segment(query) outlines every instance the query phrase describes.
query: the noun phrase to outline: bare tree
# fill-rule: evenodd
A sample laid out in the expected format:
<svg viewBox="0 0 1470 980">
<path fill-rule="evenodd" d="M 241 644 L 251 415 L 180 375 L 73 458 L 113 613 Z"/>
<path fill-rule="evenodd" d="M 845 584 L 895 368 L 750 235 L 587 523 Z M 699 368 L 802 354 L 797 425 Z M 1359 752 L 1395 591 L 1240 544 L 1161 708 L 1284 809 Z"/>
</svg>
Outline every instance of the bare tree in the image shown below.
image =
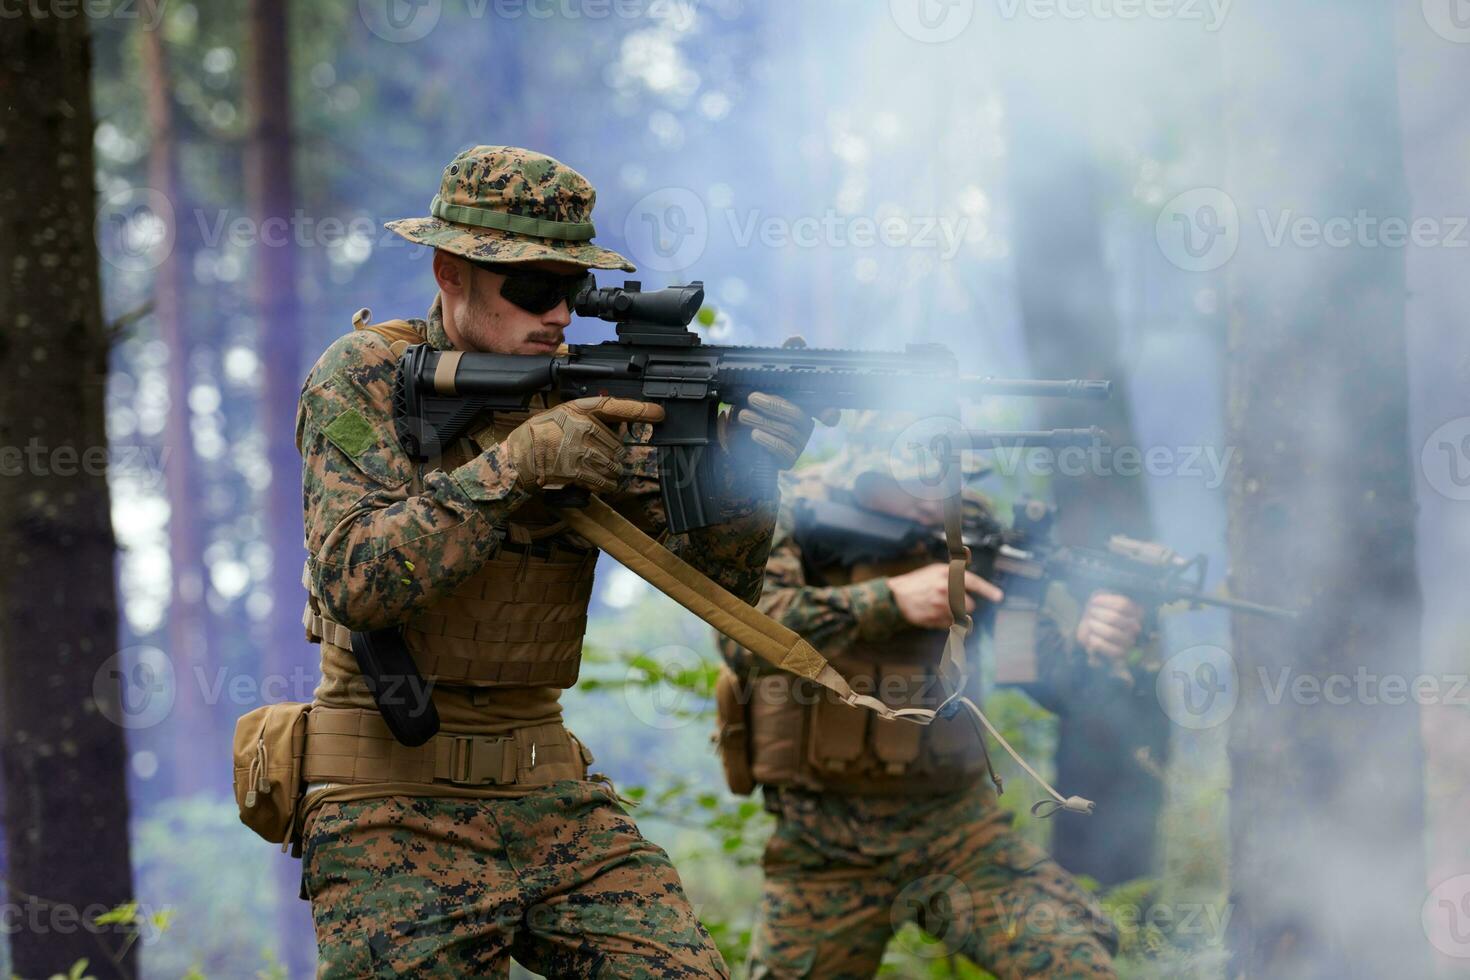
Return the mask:
<svg viewBox="0 0 1470 980">
<path fill-rule="evenodd" d="M 1103 183 L 1087 133 L 1085 104 L 1032 96 L 1023 74 L 1007 93 L 1007 127 L 1011 149 L 1009 188 L 1013 214 L 1017 291 L 1031 369 L 1038 377 L 1093 377 L 1116 381 L 1109 402 L 1081 404 L 1044 400 L 1039 409 L 1045 427 L 1102 426 L 1115 446 L 1136 445 L 1112 297 L 1112 278 L 1104 259 L 1102 237 Z M 1162 788 L 1155 774 L 1167 753 L 1168 725 L 1149 684 L 1138 684 L 1135 696 L 1120 696 L 1102 704 L 1058 704 L 1057 781 L 1071 792 L 1107 802 L 1089 819 L 1054 822 L 1052 851 L 1062 866 L 1109 884 L 1150 874 L 1154 869 L 1157 817 L 1162 804 Z M 1150 539 L 1153 527 L 1141 477 L 1112 472 L 1060 477 L 1052 481 L 1060 539 L 1077 545 L 1100 545 L 1116 533 Z M 1141 765 L 1135 753 L 1146 749 L 1154 765 Z"/>
<path fill-rule="evenodd" d="M 1235 8 L 1224 38 L 1233 99 L 1227 121 L 1229 198 L 1214 202 L 1214 216 L 1240 214 L 1238 251 L 1229 262 L 1229 438 L 1241 463 L 1232 472 L 1229 537 L 1233 594 L 1306 608 L 1306 616 L 1294 627 L 1236 616 L 1232 635 L 1240 699 L 1231 719 L 1232 977 L 1346 977 L 1423 976 L 1427 971 L 1419 912 L 1425 898 L 1423 765 L 1417 706 L 1355 685 L 1346 697 L 1311 697 L 1313 678 L 1329 692 L 1333 677 L 1414 677 L 1419 666 L 1420 594 L 1415 561 L 1415 508 L 1408 442 L 1404 251 L 1355 237 L 1342 248 L 1289 230 L 1280 240 L 1269 230 L 1300 219 L 1318 223 L 1409 214 L 1399 137 L 1392 6 L 1360 0 L 1310 0 L 1292 5 L 1254 4 Z"/>
<path fill-rule="evenodd" d="M 191 356 L 194 346 L 183 312 L 189 252 L 184 243 L 188 222 L 176 222 L 174 246 L 154 270 L 152 305 L 160 336 L 168 350 L 167 381 L 169 404 L 163 436 L 170 453 L 164 485 L 169 506 L 169 541 L 171 584 L 167 631 L 170 658 L 178 679 L 192 678 L 196 667 L 207 671 L 211 663 L 202 539 L 203 520 L 198 462 L 194 452 L 189 401 Z M 183 211 L 173 104 L 165 43 L 160 28 L 139 31 L 150 138 L 148 161 L 148 186 L 169 201 L 177 215 Z M 196 793 L 214 782 L 208 775 L 224 769 L 217 763 L 224 746 L 215 736 L 198 685 L 186 682 L 178 685 L 179 701 L 167 733 L 171 765 L 165 767 L 174 794 Z"/>
<path fill-rule="evenodd" d="M 0 302 L 6 326 L 0 334 L 0 440 L 5 464 L 0 486 L 0 693 L 9 901 L 24 912 L 11 936 L 13 970 L 24 976 L 46 976 L 86 957 L 97 977 L 132 976 L 136 956 L 121 933 L 89 924 L 100 911 L 131 898 L 124 738 L 115 665 L 117 614 L 113 575 L 115 548 L 105 472 L 104 390 L 108 361 L 108 337 L 102 319 L 94 218 L 93 126 L 87 18 L 59 17 L 26 5 L 0 29 L 0 124 L 5 146 L 0 168 Z"/>
<path fill-rule="evenodd" d="M 1463 602 L 1463 558 L 1470 549 L 1470 503 L 1466 502 L 1465 392 L 1470 389 L 1470 338 L 1465 329 L 1465 311 L 1470 308 L 1470 279 L 1464 275 L 1465 250 L 1462 246 L 1407 249 L 1407 324 L 1411 387 L 1412 448 L 1425 453 L 1421 469 L 1418 556 L 1424 594 L 1424 666 L 1431 675 L 1456 676 L 1464 672 L 1464 638 L 1470 630 L 1470 613 Z M 1419 1 L 1399 3 L 1400 44 L 1399 101 L 1403 119 L 1405 165 L 1415 215 L 1470 215 L 1470 188 L 1464 174 L 1465 92 L 1470 90 L 1470 63 L 1463 44 L 1453 43 L 1432 28 Z M 1470 830 L 1464 818 L 1470 806 L 1470 716 L 1459 703 L 1425 704 L 1422 721 L 1429 786 L 1429 882 L 1435 884 L 1470 871 Z"/>
<path fill-rule="evenodd" d="M 295 411 L 302 379 L 300 325 L 298 314 L 293 212 L 296 205 L 291 124 L 289 35 L 285 0 L 251 0 L 248 10 L 247 58 L 244 97 L 249 128 L 245 150 L 245 185 L 249 211 L 258 233 L 253 259 L 252 307 L 260 325 L 260 347 L 265 368 L 261 419 L 270 474 L 266 504 L 266 528 L 271 557 L 272 610 L 260 667 L 263 675 L 290 676 L 292 667 L 313 661 L 300 622 L 300 565 L 304 558 L 299 463 L 294 441 Z M 300 875 L 299 862 L 282 859 L 276 863 L 282 960 L 294 973 L 310 967 L 314 955 L 305 903 L 295 901 Z"/>
</svg>

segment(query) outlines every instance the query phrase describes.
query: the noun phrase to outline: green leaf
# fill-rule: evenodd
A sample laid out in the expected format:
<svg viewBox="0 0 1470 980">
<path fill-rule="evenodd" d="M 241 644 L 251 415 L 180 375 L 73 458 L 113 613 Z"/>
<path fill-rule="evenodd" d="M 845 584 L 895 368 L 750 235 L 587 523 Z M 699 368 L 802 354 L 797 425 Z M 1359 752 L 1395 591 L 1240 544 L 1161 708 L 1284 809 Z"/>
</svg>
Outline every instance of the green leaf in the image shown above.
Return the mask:
<svg viewBox="0 0 1470 980">
<path fill-rule="evenodd" d="M 95 917 L 94 923 L 99 925 L 136 923 L 137 919 L 138 902 L 129 902 L 115 907 Z"/>
</svg>

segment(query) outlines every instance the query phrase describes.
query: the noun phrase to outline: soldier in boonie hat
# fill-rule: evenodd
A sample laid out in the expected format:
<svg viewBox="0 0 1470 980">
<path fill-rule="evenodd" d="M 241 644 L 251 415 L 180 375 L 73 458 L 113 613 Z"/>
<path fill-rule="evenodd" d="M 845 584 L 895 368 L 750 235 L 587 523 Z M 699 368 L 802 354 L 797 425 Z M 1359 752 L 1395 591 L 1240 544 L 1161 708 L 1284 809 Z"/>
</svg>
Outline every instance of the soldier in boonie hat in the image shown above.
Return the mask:
<svg viewBox="0 0 1470 980">
<path fill-rule="evenodd" d="M 386 974 L 420 977 L 502 976 L 512 957 L 544 976 L 726 977 L 728 972 L 665 851 L 642 836 L 606 781 L 591 775 L 592 753 L 564 724 L 559 693 L 577 682 L 598 551 L 561 521 L 546 492 L 577 486 L 658 534 L 667 527 L 652 448 L 633 434 L 665 417 L 659 404 L 600 395 L 562 401 L 549 395 L 519 411 L 487 410 L 433 460 L 410 459 L 396 433 L 399 361 L 413 344 L 460 352 L 557 357 L 579 295 L 597 268 L 634 270 L 625 257 L 592 243 L 595 191 L 583 176 L 548 156 L 516 147 L 478 146 L 459 154 L 444 169 L 427 217 L 390 222 L 397 235 L 432 248 L 437 295 L 427 317 L 370 323 L 367 309 L 318 360 L 302 390 L 296 435 L 303 462 L 307 638 L 321 647 L 322 680 L 311 705 L 272 706 L 270 737 L 237 737 L 237 786 L 249 783 L 240 806 L 270 840 L 291 836 L 304 855 L 303 894 L 311 899 L 323 978 Z M 719 481 L 721 521 L 672 538 L 670 547 L 697 576 L 714 577 L 752 600 L 774 524 L 773 508 L 732 480 Z M 802 408 L 773 395 L 753 393 L 725 420 L 722 447 L 770 454 L 778 472 L 799 457 L 815 422 Z M 427 740 L 410 746 L 388 726 L 359 665 L 365 633 L 397 634 L 419 675 L 387 673 L 386 696 L 433 707 L 443 726 Z M 279 818 L 255 816 L 268 762 L 263 745 L 296 745 L 305 794 Z"/>
<path fill-rule="evenodd" d="M 591 218 L 597 192 L 579 172 L 552 158 L 523 148 L 479 145 L 460 153 L 444 169 L 439 190 L 430 203 L 430 217 L 397 219 L 385 226 L 404 238 L 478 262 L 517 263 L 545 260 L 571 262 L 587 268 L 635 270 L 634 265 L 620 253 L 592 244 L 595 229 Z"/>
</svg>

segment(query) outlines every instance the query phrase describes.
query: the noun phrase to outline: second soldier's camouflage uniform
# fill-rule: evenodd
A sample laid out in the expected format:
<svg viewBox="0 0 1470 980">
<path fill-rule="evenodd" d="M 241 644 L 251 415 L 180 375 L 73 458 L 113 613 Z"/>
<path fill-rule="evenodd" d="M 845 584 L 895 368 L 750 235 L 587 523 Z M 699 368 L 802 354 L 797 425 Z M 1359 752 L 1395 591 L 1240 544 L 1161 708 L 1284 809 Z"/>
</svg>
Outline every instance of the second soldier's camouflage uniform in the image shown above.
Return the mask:
<svg viewBox="0 0 1470 980">
<path fill-rule="evenodd" d="M 427 318 L 359 328 L 331 345 L 313 368 L 301 394 L 297 439 L 304 467 L 309 637 L 320 642 L 323 677 L 306 720 L 303 890 L 312 902 L 324 976 L 505 977 L 511 956 L 550 977 L 725 977 L 722 959 L 695 916 L 665 852 L 642 837 L 606 782 L 587 777 L 591 754 L 563 725 L 559 694 L 576 681 L 596 553 L 519 484 L 501 441 L 528 416 L 502 413 L 421 469 L 403 452 L 393 430 L 392 387 L 399 355 L 407 342 L 450 348 L 438 300 Z M 628 267 L 625 259 L 578 239 L 561 243 L 459 222 L 534 221 L 538 237 L 587 222 L 594 192 L 581 176 L 549 158 L 512 148 L 476 147 L 447 166 L 432 218 L 394 224 L 406 237 L 480 260 L 570 259 L 595 267 Z M 400 625 L 442 721 L 442 731 L 422 747 L 408 748 L 390 737 L 350 650 L 350 633 Z M 733 592 L 754 602 L 774 518 L 774 506 L 726 488 L 726 523 L 666 539 L 671 550 Z M 657 535 L 665 525 L 651 449 L 633 447 L 623 485 L 603 499 L 640 527 Z"/>
<path fill-rule="evenodd" d="M 759 784 L 778 823 L 763 855 L 764 892 L 752 939 L 751 978 L 866 978 L 876 973 L 889 940 L 905 922 L 914 922 L 940 942 L 929 953 L 962 953 L 999 977 L 1110 978 L 1118 934 L 1093 899 L 1041 850 L 1015 833 L 989 782 L 984 752 L 967 719 L 938 720 L 929 729 L 882 719 L 833 703 L 721 639 L 728 668 L 721 679 L 721 752 L 732 787 L 741 792 Z M 943 645 L 943 633 L 911 628 L 900 613 L 886 578 L 931 563 L 926 552 L 887 566 L 815 567 L 797 540 L 794 504 L 798 498 L 827 498 L 852 505 L 852 477 L 880 466 L 870 455 L 845 450 L 834 460 L 798 471 L 785 486 L 760 608 L 816 645 L 858 687 L 864 680 L 888 703 L 933 707 L 938 693 L 933 671 Z M 1038 625 L 1038 654 L 1046 683 L 1033 689 L 1043 700 L 1094 682 L 1086 662 L 1045 615 Z M 970 695 L 978 695 L 973 661 Z M 967 507 L 980 502 L 967 490 Z"/>
</svg>

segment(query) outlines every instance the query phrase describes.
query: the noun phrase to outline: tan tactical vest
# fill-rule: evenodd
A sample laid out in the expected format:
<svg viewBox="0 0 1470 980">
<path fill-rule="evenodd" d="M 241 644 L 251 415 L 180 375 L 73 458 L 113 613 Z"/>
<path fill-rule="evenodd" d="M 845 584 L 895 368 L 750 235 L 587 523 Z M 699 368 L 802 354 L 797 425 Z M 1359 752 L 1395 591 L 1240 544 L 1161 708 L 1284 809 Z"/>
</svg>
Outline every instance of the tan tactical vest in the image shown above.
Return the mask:
<svg viewBox="0 0 1470 980">
<path fill-rule="evenodd" d="M 718 699 L 721 737 L 743 724 L 752 782 L 773 786 L 789 786 L 870 795 L 929 795 L 961 789 L 987 772 L 985 749 L 970 720 L 962 714 L 924 726 L 880 718 L 871 711 L 843 704 L 828 693 L 787 673 L 740 680 L 727 671 L 721 681 L 727 688 Z M 823 651 L 858 692 L 875 695 L 893 707 L 936 707 L 944 698 L 936 671 L 946 642 L 944 631 L 909 629 L 880 642 L 860 640 L 837 657 Z M 820 569 L 822 584 L 837 586 L 910 571 L 932 561 L 923 556 L 886 565 Z"/>
<path fill-rule="evenodd" d="M 518 509 L 502 547 L 470 577 L 403 626 L 405 640 L 424 678 L 437 683 L 478 687 L 513 686 L 573 687 L 577 679 L 597 554 L 534 500 Z M 455 444 L 424 469 L 451 470 L 502 439 L 532 413 L 497 413 L 492 424 Z M 350 649 L 350 632 L 324 616 L 317 596 L 311 595 L 304 618 L 308 639 Z M 422 341 L 405 321 L 392 321 L 367 328 L 394 343 Z"/>
</svg>

